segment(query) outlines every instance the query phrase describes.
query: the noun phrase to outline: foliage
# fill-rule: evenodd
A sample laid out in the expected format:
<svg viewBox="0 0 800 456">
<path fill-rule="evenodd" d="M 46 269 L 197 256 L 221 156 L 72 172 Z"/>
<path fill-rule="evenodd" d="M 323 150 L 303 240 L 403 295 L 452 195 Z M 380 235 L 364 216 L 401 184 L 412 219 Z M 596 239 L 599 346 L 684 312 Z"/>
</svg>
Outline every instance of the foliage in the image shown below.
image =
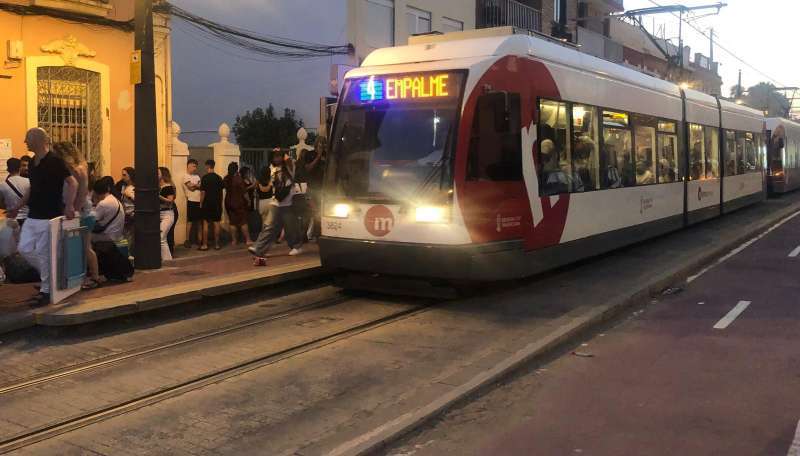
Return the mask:
<svg viewBox="0 0 800 456">
<path fill-rule="evenodd" d="M 304 125 L 302 119 L 298 119 L 294 110 L 285 107 L 282 117 L 276 117 L 274 106 L 270 103 L 266 109 L 260 107 L 237 117 L 232 130 L 240 147 L 287 147 L 297 143 L 297 130 Z"/>
<path fill-rule="evenodd" d="M 768 115 L 772 117 L 786 117 L 790 111 L 791 103 L 788 98 L 780 92 L 776 90 L 776 86 L 767 82 L 761 82 L 747 89 L 741 99 L 745 105 L 763 111 L 768 111 Z M 736 85 L 731 90 L 732 96 L 736 97 Z"/>
</svg>

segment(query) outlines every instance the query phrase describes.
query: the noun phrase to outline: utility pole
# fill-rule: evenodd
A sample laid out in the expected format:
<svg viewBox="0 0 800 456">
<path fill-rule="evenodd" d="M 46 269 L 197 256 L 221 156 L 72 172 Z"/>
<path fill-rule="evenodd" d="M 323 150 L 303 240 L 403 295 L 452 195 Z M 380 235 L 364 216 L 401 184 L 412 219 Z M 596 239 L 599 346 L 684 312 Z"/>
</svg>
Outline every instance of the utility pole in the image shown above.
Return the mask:
<svg viewBox="0 0 800 456">
<path fill-rule="evenodd" d="M 713 67 L 714 57 L 714 36 L 715 32 L 713 26 L 710 30 L 710 54 L 709 52 L 710 65 L 712 65 Z"/>
<path fill-rule="evenodd" d="M 141 52 L 141 79 L 135 88 L 135 167 L 136 171 L 135 192 L 135 242 L 134 247 L 135 265 L 137 269 L 156 269 L 161 268 L 159 207 L 157 173 L 157 139 L 154 54 L 153 21 L 153 0 L 135 0 L 135 49 Z"/>
<path fill-rule="evenodd" d="M 742 93 L 743 93 L 742 86 L 742 70 L 740 69 L 738 73 L 738 80 L 736 92 L 736 98 L 737 100 L 741 99 Z"/>
</svg>

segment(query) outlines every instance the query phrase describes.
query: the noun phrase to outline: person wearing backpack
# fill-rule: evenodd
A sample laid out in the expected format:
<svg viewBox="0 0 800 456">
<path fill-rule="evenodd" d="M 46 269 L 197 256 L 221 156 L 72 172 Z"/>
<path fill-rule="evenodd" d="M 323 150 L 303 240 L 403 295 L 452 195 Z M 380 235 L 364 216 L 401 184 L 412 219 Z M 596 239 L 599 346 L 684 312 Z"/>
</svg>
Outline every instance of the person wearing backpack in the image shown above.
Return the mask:
<svg viewBox="0 0 800 456">
<path fill-rule="evenodd" d="M 283 154 L 280 149 L 275 149 L 272 154 L 271 161 L 271 174 L 267 191 L 272 190 L 273 196 L 269 203 L 269 208 L 265 218 L 262 230 L 253 246 L 247 249 L 254 257 L 254 266 L 266 266 L 266 253 L 284 229 L 287 242 L 291 250 L 289 255 L 296 255 L 302 252 L 302 242 L 297 237 L 297 218 L 292 210 L 293 186 L 293 178 L 286 164 Z"/>
<path fill-rule="evenodd" d="M 7 167 L 8 175 L 4 182 L 0 183 L 0 197 L 2 197 L 5 209 L 15 207 L 23 200 L 30 190 L 30 183 L 29 179 L 20 175 L 21 160 L 17 158 L 9 158 L 7 161 Z M 24 206 L 17 212 L 16 221 L 21 229 L 28 215 L 28 207 Z"/>
</svg>

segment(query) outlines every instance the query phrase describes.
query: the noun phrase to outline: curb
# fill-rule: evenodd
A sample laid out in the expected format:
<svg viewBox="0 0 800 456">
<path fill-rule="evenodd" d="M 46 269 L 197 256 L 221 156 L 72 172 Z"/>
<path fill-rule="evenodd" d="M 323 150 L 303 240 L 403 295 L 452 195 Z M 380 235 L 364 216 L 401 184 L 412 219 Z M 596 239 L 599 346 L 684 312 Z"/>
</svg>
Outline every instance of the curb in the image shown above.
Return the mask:
<svg viewBox="0 0 800 456">
<path fill-rule="evenodd" d="M 35 326 L 35 318 L 32 312 L 20 311 L 0 316 L 0 336 L 7 333 Z"/>
<path fill-rule="evenodd" d="M 679 281 L 684 281 L 694 272 L 722 257 L 731 250 L 769 229 L 773 225 L 785 220 L 800 209 L 799 203 L 777 211 L 775 216 L 756 224 L 752 228 L 706 253 L 701 254 L 672 271 L 666 271 L 656 276 L 637 290 L 598 307 L 560 327 L 546 336 L 529 344 L 498 363 L 493 367 L 477 375 L 429 404 L 406 413 L 374 429 L 338 446 L 326 454 L 334 456 L 359 456 L 372 454 L 431 420 L 490 385 L 499 381 L 534 360 L 546 355 L 573 338 L 617 316 L 627 309 L 660 292 Z"/>
<path fill-rule="evenodd" d="M 314 278 L 322 275 L 323 270 L 321 266 L 316 266 L 262 277 L 252 278 L 237 281 L 233 279 L 227 283 L 186 291 L 182 291 L 164 296 L 140 299 L 132 299 L 128 302 L 124 302 L 125 297 L 120 297 L 120 302 L 114 306 L 76 314 L 63 314 L 46 312 L 34 312 L 33 316 L 36 325 L 45 326 L 64 326 L 77 325 L 115 318 L 198 301 L 208 298 L 212 299 L 235 293 L 273 286 L 285 284 L 295 281 Z"/>
</svg>

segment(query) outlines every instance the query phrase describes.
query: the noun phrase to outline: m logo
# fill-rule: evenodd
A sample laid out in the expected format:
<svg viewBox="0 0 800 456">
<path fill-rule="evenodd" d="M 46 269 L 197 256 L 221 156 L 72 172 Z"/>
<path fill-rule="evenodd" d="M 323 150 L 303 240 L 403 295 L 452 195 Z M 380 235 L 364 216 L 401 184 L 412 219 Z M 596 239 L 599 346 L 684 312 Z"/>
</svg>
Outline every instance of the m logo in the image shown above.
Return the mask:
<svg viewBox="0 0 800 456">
<path fill-rule="evenodd" d="M 394 221 L 394 216 L 390 209 L 382 205 L 375 205 L 366 212 L 364 221 L 365 227 L 370 234 L 377 237 L 382 237 L 388 234 L 393 229 Z"/>
</svg>

